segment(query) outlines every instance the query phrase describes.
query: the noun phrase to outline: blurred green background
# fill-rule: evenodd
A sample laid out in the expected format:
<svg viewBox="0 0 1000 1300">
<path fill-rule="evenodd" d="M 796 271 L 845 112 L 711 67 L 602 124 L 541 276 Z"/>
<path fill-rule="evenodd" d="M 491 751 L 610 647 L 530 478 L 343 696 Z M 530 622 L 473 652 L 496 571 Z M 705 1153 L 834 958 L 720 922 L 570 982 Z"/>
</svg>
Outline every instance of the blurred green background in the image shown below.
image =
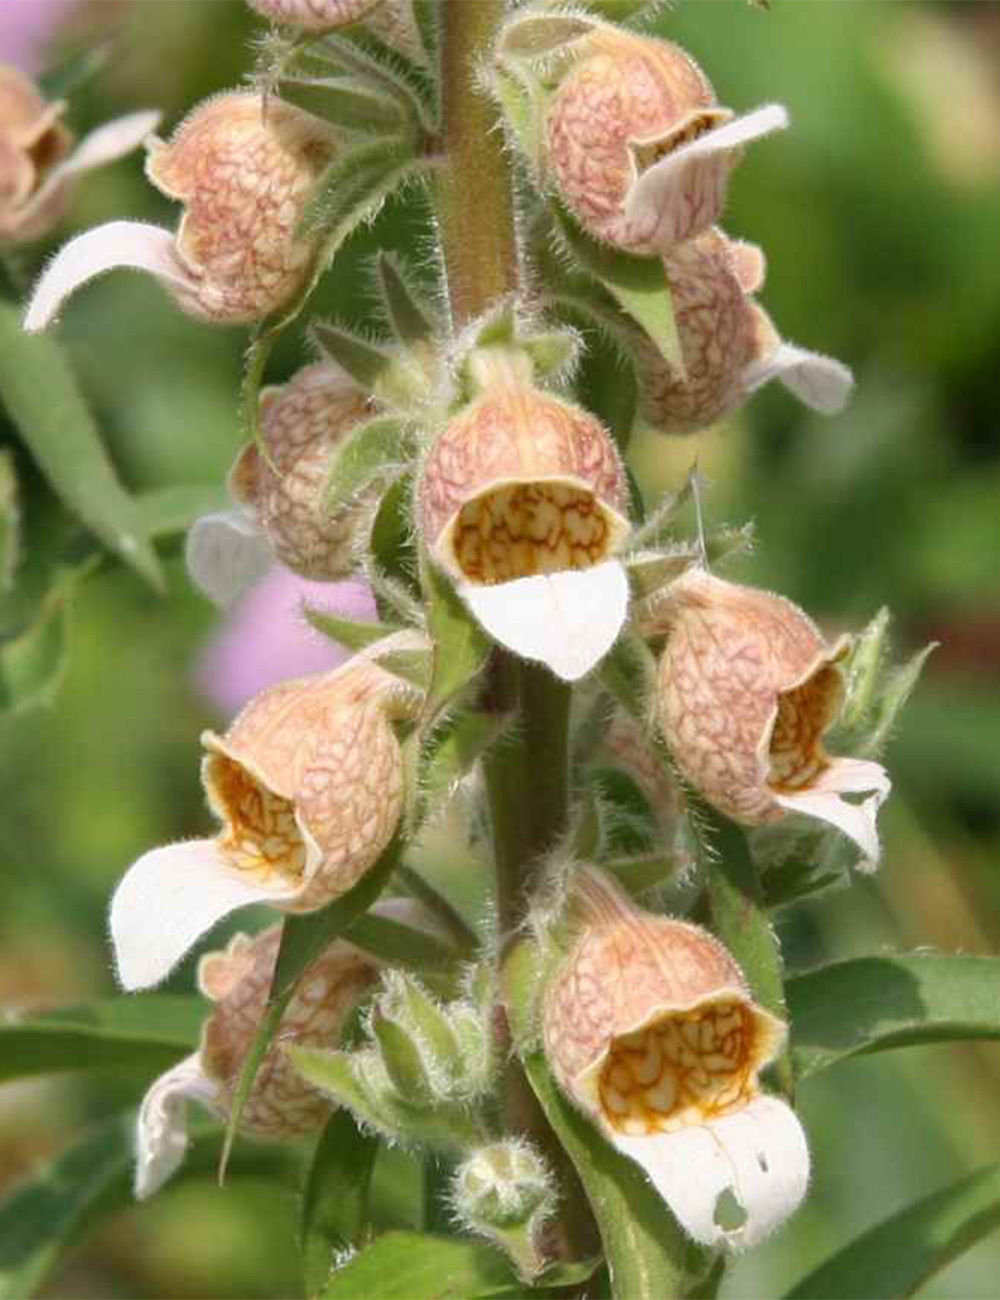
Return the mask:
<svg viewBox="0 0 1000 1300">
<path fill-rule="evenodd" d="M 854 404 L 832 421 L 812 416 L 777 388 L 763 392 L 731 426 L 690 439 L 649 438 L 634 448 L 635 470 L 648 493 L 677 484 L 695 455 L 714 486 L 707 503 L 712 522 L 756 520 L 759 548 L 729 575 L 781 590 L 833 629 L 857 627 L 889 603 L 898 654 L 941 641 L 887 754 L 896 789 L 882 816 L 886 852 L 878 877 L 783 914 L 781 928 L 792 964 L 916 946 L 992 954 L 1000 938 L 1000 20 L 1000 4 L 775 0 L 770 14 L 727 0 L 689 0 L 661 18 L 658 30 L 685 43 L 712 78 L 721 101 L 739 109 L 778 99 L 790 108 L 793 130 L 753 149 L 732 186 L 726 229 L 763 245 L 770 265 L 762 300 L 787 338 L 847 360 L 859 380 Z M 110 569 L 82 587 L 73 609 L 72 657 L 53 707 L 0 720 L 0 845 L 5 873 L 0 928 L 0 1006 L 37 1007 L 113 993 L 104 919 L 109 892 L 125 866 L 147 847 L 207 829 L 198 780 L 198 732 L 222 721 L 191 682 L 195 657 L 219 627 L 219 616 L 189 589 L 177 554 L 168 557 L 169 599 L 159 600 L 128 573 Z M 1000 1154 L 1000 1047 L 947 1045 L 859 1059 L 804 1084 L 800 1101 L 816 1164 L 811 1197 L 790 1228 L 733 1271 L 725 1295 L 775 1295 L 862 1228 Z M 61 331 L 121 474 L 133 488 L 220 480 L 241 437 L 236 401 L 243 332 L 205 329 L 180 315 L 152 281 L 118 274 L 92 286 L 67 308 Z M 170 1190 L 101 1231 L 49 1288 L 50 1296 L 272 1296 L 294 1293 L 293 1201 L 261 1184 L 243 1183 L 221 1193 L 208 1181 Z M 138 106 L 162 107 L 168 128 L 201 96 L 238 83 L 252 65 L 252 41 L 262 30 L 237 0 L 120 1 L 82 6 L 54 41 L 52 62 L 78 47 L 109 41 L 106 68 L 71 99 L 70 120 L 78 130 Z M 0 1088 L 0 1192 L 94 1119 L 139 1096 L 148 1079 L 85 1077 Z M 144 183 L 134 157 L 87 180 L 71 210 L 74 227 L 122 216 L 173 222 L 171 207 Z M 380 239 L 405 245 L 413 221 L 397 209 L 354 240 L 321 291 L 323 311 L 364 321 L 368 307 L 355 272 Z M 1000 1238 L 985 1241 L 928 1285 L 930 1297 L 996 1296 Z M 26 520 L 44 532 L 46 496 L 23 459 Z M 294 340 L 279 349 L 270 374 L 279 379 L 298 362 Z M 190 988 L 190 962 L 170 986 Z M 29 277 L 43 250 L 33 250 L 23 267 Z"/>
</svg>

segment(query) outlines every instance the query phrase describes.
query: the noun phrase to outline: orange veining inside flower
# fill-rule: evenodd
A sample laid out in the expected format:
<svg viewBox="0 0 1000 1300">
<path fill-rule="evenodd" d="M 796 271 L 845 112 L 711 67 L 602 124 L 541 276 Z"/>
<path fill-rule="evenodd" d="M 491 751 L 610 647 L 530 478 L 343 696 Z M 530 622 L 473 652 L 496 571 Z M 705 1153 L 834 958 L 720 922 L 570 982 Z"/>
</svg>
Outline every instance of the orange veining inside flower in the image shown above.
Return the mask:
<svg viewBox="0 0 1000 1300">
<path fill-rule="evenodd" d="M 842 688 L 841 678 L 836 669 L 828 665 L 817 672 L 804 684 L 780 695 L 769 748 L 770 763 L 769 784 L 774 788 L 788 790 L 802 789 L 829 763 L 821 747 L 821 738 L 836 709 Z"/>
<path fill-rule="evenodd" d="M 239 871 L 269 877 L 276 873 L 292 882 L 300 879 L 305 866 L 306 848 L 295 820 L 293 802 L 275 794 L 253 778 L 243 766 L 224 756 L 216 754 L 210 758 L 210 778 L 226 810 L 228 824 L 220 839 L 220 846 L 228 862 Z"/>
<path fill-rule="evenodd" d="M 453 540 L 455 557 L 464 574 L 478 583 L 493 584 L 542 573 L 589 568 L 606 556 L 610 542 L 609 523 L 603 508 L 591 492 L 561 483 L 543 482 L 506 486 L 473 499 L 460 510 L 455 526 Z"/>
<path fill-rule="evenodd" d="M 603 1117 L 615 1130 L 634 1136 L 674 1130 L 724 1114 L 745 1103 L 755 1090 L 754 1027 L 751 1011 L 742 1003 L 732 998 L 687 1012 L 670 1014 L 649 1027 L 615 1039 L 600 1075 L 599 1092 Z"/>
</svg>

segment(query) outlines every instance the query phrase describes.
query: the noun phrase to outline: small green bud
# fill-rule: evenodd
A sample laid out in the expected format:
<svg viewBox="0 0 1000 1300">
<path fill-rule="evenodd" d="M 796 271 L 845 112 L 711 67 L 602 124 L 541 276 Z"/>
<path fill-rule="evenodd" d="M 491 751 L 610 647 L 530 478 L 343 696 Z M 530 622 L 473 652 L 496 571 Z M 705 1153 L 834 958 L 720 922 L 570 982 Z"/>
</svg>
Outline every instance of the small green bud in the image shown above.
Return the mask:
<svg viewBox="0 0 1000 1300">
<path fill-rule="evenodd" d="M 529 1281 L 541 1271 L 545 1262 L 538 1243 L 541 1227 L 554 1209 L 556 1198 L 551 1172 L 542 1157 L 524 1140 L 506 1139 L 478 1149 L 456 1170 L 452 1190 L 452 1201 L 455 1215 L 465 1227 L 493 1242 L 507 1253 L 525 1281 Z"/>
</svg>

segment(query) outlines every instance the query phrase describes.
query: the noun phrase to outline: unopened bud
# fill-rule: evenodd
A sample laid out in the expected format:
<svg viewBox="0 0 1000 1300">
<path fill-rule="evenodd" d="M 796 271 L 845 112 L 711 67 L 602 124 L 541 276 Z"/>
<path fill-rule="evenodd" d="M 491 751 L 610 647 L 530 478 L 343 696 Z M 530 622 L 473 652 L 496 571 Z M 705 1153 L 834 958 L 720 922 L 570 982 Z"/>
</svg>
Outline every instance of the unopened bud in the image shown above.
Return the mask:
<svg viewBox="0 0 1000 1300">
<path fill-rule="evenodd" d="M 507 1138 L 476 1150 L 455 1172 L 451 1194 L 451 1203 L 456 1217 L 464 1227 L 492 1241 L 510 1256 L 525 1281 L 529 1280 L 545 1267 L 540 1245 L 541 1229 L 554 1210 L 557 1200 L 551 1172 L 540 1154 L 527 1141 Z"/>
<path fill-rule="evenodd" d="M 217 1005 L 203 1028 L 200 1050 L 155 1082 L 141 1105 L 138 1130 L 136 1193 L 142 1199 L 154 1193 L 179 1165 L 187 1145 L 186 1104 L 194 1099 L 224 1120 L 229 1116 L 242 1066 L 264 1015 L 281 939 L 281 926 L 273 926 L 253 939 L 238 933 L 224 951 L 207 954 L 199 965 L 199 987 Z M 283 1014 L 275 1039 L 263 1057 L 240 1117 L 240 1131 L 267 1138 L 291 1138 L 319 1128 L 331 1110 L 330 1100 L 298 1076 L 283 1052 L 284 1044 L 335 1046 L 348 1016 L 377 978 L 375 964 L 345 942 L 335 940 L 305 971 Z"/>
<path fill-rule="evenodd" d="M 149 851 L 130 868 L 116 890 L 111 906 L 111 928 L 121 982 L 129 990 L 158 983 L 204 931 L 234 909 L 257 901 L 290 912 L 310 912 L 346 892 L 375 864 L 394 834 L 403 805 L 403 762 L 391 719 L 412 707 L 416 693 L 362 654 L 330 673 L 291 681 L 267 689 L 248 704 L 223 737 L 205 732 L 202 778 L 210 806 L 223 825 L 213 839 L 188 841 Z"/>
</svg>

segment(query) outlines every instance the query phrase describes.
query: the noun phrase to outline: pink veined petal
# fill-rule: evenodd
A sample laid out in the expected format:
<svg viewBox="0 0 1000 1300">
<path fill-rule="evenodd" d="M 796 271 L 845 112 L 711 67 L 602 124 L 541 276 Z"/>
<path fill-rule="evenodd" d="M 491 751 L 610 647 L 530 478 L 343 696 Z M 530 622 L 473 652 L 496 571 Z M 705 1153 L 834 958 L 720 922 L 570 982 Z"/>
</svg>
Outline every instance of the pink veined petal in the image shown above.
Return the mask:
<svg viewBox="0 0 1000 1300">
<path fill-rule="evenodd" d="M 186 541 L 185 556 L 187 571 L 194 585 L 213 602 L 222 607 L 228 607 L 260 579 L 274 563 L 273 550 L 267 538 L 247 513 L 238 509 L 201 516 L 189 529 Z"/>
<path fill-rule="evenodd" d="M 230 912 L 252 903 L 273 903 L 291 900 L 302 888 L 275 878 L 265 882 L 231 868 L 221 855 L 216 840 L 194 840 L 150 850 L 131 866 L 117 887 L 111 902 L 110 925 L 119 981 L 128 992 L 157 985 L 203 934 Z"/>
<path fill-rule="evenodd" d="M 744 373 L 744 381 L 748 391 L 752 392 L 773 379 L 777 379 L 806 405 L 823 414 L 831 415 L 839 413 L 846 405 L 854 386 L 853 375 L 849 368 L 833 358 L 783 342 L 770 355 L 751 364 Z"/>
<path fill-rule="evenodd" d="M 626 619 L 629 591 L 625 568 L 616 560 L 608 560 L 588 569 L 534 575 L 488 586 L 461 585 L 457 590 L 486 631 L 498 642 L 523 658 L 544 662 L 561 679 L 574 682 L 593 669 L 614 644 Z"/>
<path fill-rule="evenodd" d="M 859 847 L 863 856 L 858 865 L 861 870 L 872 871 L 877 867 L 880 851 L 876 822 L 878 809 L 890 792 L 891 782 L 885 769 L 879 764 L 871 761 L 836 757 L 807 789 L 800 792 L 775 794 L 775 801 L 783 808 L 819 819 L 837 827 Z M 848 793 L 863 793 L 871 791 L 871 797 L 858 804 L 846 802 L 841 796 Z"/>
<path fill-rule="evenodd" d="M 153 1195 L 172 1175 L 182 1162 L 188 1144 L 187 1121 L 187 1102 L 192 1099 L 212 1109 L 218 1097 L 218 1085 L 206 1076 L 201 1065 L 200 1052 L 184 1059 L 154 1082 L 144 1097 L 140 1107 L 136 1135 L 135 1195 L 139 1201 Z"/>
<path fill-rule="evenodd" d="M 764 106 L 705 133 L 690 143 L 675 150 L 644 171 L 630 187 L 625 204 L 626 222 L 638 232 L 641 241 L 660 253 L 666 253 L 681 240 L 689 238 L 712 225 L 718 219 L 726 177 L 716 157 L 787 126 L 790 119 L 783 105 Z"/>
<path fill-rule="evenodd" d="M 152 224 L 115 220 L 83 233 L 64 245 L 45 269 L 35 287 L 24 321 L 24 328 L 29 332 L 37 332 L 45 328 L 56 316 L 65 300 L 83 284 L 113 269 L 122 268 L 143 270 L 168 283 L 191 292 L 194 281 L 178 262 L 174 249 L 174 236 L 170 231 Z"/>
<path fill-rule="evenodd" d="M 102 166 L 127 154 L 139 146 L 159 124 L 161 113 L 154 111 L 140 111 L 114 120 L 103 125 L 87 135 L 69 157 L 56 165 L 46 177 L 44 182 L 23 209 L 25 216 L 30 217 L 36 209 L 40 208 L 65 181 L 74 175 Z"/>
<path fill-rule="evenodd" d="M 794 1112 L 780 1099 L 759 1094 L 740 1110 L 716 1119 L 668 1133 L 632 1137 L 617 1133 L 612 1138 L 615 1147 L 638 1162 L 686 1232 L 695 1240 L 709 1246 L 724 1245 L 736 1251 L 752 1247 L 778 1227 L 800 1205 L 808 1186 L 810 1163 L 804 1132 Z M 744 1216 L 741 1225 L 727 1228 L 718 1202 L 728 1190 Z"/>
</svg>

